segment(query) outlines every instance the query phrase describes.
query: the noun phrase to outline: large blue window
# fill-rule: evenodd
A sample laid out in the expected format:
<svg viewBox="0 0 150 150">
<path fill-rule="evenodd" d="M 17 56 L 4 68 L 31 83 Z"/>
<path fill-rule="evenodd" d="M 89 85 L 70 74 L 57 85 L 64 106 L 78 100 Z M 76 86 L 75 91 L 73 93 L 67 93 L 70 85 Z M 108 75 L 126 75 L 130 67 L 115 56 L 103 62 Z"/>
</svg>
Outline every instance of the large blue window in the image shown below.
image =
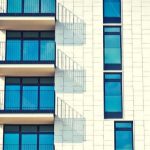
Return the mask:
<svg viewBox="0 0 150 150">
<path fill-rule="evenodd" d="M 52 125 L 42 125 L 38 126 L 34 125 L 24 125 L 20 126 L 12 125 L 5 125 L 4 128 L 4 150 L 54 150 L 54 126 Z"/>
<path fill-rule="evenodd" d="M 56 5 L 56 0 L 8 0 L 7 3 L 7 13 L 13 15 L 34 15 L 38 14 L 37 15 L 41 14 L 42 16 L 42 14 L 47 15 L 53 15 L 53 16 L 55 15 Z"/>
<path fill-rule="evenodd" d="M 18 32 L 11 31 L 7 31 L 7 36 L 6 55 L 6 61 L 8 62 L 15 63 L 19 62 L 18 63 L 22 62 L 23 63 L 28 63 L 32 62 L 36 63 L 40 62 L 41 63 L 55 63 L 55 36 L 53 31 L 43 32 L 22 32 L 16 31 Z"/>
<path fill-rule="evenodd" d="M 103 7 L 104 11 L 103 13 L 104 17 L 103 15 L 104 19 L 104 23 L 120 23 L 121 21 L 121 0 L 103 0 L 103 4 L 104 2 Z"/>
<path fill-rule="evenodd" d="M 104 76 L 104 118 L 122 118 L 122 75 L 119 73 L 105 73 Z"/>
<path fill-rule="evenodd" d="M 116 123 L 115 121 L 115 150 L 133 150 L 133 122 L 121 122 L 117 121 Z"/>
<path fill-rule="evenodd" d="M 118 70 L 122 69 L 122 57 L 121 40 L 121 28 L 116 26 L 117 27 L 113 27 L 107 26 L 108 27 L 104 27 L 104 70 Z"/>
<path fill-rule="evenodd" d="M 21 111 L 47 111 L 54 112 L 55 108 L 55 99 L 54 82 L 54 78 L 6 78 L 5 89 L 5 111 L 12 111 L 16 112 Z"/>
</svg>

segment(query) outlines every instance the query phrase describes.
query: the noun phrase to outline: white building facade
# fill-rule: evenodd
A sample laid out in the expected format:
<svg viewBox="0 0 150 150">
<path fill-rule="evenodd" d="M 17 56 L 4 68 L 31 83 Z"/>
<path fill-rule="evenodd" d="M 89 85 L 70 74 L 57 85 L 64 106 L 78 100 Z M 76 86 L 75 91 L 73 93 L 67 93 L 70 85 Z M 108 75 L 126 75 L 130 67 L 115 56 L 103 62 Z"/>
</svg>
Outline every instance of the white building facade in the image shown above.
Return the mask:
<svg viewBox="0 0 150 150">
<path fill-rule="evenodd" d="M 13 0 L 1 0 L 0 5 L 0 125 L 0 149 L 19 150 L 102 150 L 150 150 L 150 104 L 149 100 L 150 86 L 150 54 L 149 50 L 150 46 L 150 0 L 144 0 L 69 0 L 63 0 L 59 1 L 49 0 Z M 29 134 L 25 137 L 24 132 Z"/>
</svg>

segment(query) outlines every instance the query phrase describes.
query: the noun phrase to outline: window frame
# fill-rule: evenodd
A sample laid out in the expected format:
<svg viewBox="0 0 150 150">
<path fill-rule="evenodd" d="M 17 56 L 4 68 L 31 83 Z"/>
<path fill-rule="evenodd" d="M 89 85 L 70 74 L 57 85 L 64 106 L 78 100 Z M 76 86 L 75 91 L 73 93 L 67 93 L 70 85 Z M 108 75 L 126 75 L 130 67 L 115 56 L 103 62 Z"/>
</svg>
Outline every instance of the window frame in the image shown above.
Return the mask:
<svg viewBox="0 0 150 150">
<path fill-rule="evenodd" d="M 120 17 L 106 17 L 104 16 L 105 14 L 105 8 L 104 3 L 105 5 L 105 0 L 103 0 L 103 19 L 103 23 L 121 23 L 122 22 L 121 18 L 122 14 L 121 11 L 122 13 L 121 9 L 122 11 L 122 5 L 121 0 L 120 1 L 120 10 L 119 8 Z"/>
<path fill-rule="evenodd" d="M 134 139 L 133 126 L 133 121 L 115 121 L 114 124 L 114 149 L 116 150 L 117 149 L 116 145 L 117 147 L 116 135 L 116 131 L 131 131 L 132 133 L 132 150 L 134 150 Z M 126 128 L 120 127 L 122 128 L 117 128 L 116 125 L 118 123 L 130 123 L 131 124 L 131 128 Z"/>
<path fill-rule="evenodd" d="M 104 79 L 104 88 L 103 86 L 104 90 L 104 119 L 116 119 L 114 118 L 118 119 L 116 118 L 122 118 L 123 116 L 123 95 L 122 97 L 123 93 L 122 80 L 122 73 L 120 72 L 118 73 L 114 72 L 116 73 L 112 72 L 105 72 L 103 77 Z M 107 82 L 111 81 L 111 82 L 115 80 L 115 81 L 119 81 L 121 85 L 121 96 L 120 94 L 121 98 L 121 112 L 106 112 L 105 108 L 106 104 L 105 91 L 106 93 L 105 88 L 105 82 Z M 120 75 L 121 79 L 105 79 L 105 75 L 108 74 L 112 75 L 110 74 L 117 75 L 117 74 Z"/>
<path fill-rule="evenodd" d="M 6 90 L 6 85 L 19 85 L 20 87 L 20 105 L 19 109 L 16 109 L 8 110 L 6 106 L 6 91 L 4 94 L 4 110 L 1 112 L 3 112 L 7 113 L 5 112 L 11 113 L 9 112 L 18 113 L 32 113 L 30 112 L 35 113 L 53 113 L 55 112 L 55 100 L 56 96 L 55 92 L 55 82 L 53 77 L 13 77 L 14 78 L 19 79 L 20 81 L 20 83 L 18 84 L 11 83 L 11 84 L 6 83 L 6 79 L 12 78 L 11 77 L 7 77 L 6 75 L 5 80 L 5 92 Z M 34 85 L 38 86 L 38 97 L 37 101 L 38 101 L 37 109 L 23 109 L 23 104 L 22 106 L 23 98 L 23 86 L 27 86 L 25 85 L 30 86 Z M 52 87 L 54 88 L 53 94 L 54 92 L 54 99 L 50 99 L 53 101 L 54 107 L 54 108 L 48 108 L 46 109 L 40 108 L 40 101 L 41 103 L 40 94 L 41 93 L 40 88 L 41 86 L 45 86 Z M 38 84 L 23 84 L 22 82 L 24 78 L 26 79 L 29 78 L 37 78 L 38 82 Z M 45 84 L 47 83 L 43 84 L 39 81 L 44 78 L 51 78 L 52 81 L 53 79 L 53 83 L 47 84 Z"/>
<path fill-rule="evenodd" d="M 48 125 L 40 124 L 42 125 L 30 124 L 26 124 L 18 125 L 11 124 L 7 125 L 4 125 L 3 132 L 3 148 L 5 144 L 5 139 L 4 141 L 5 137 L 5 133 L 8 134 L 14 133 L 19 135 L 19 142 L 18 140 L 19 146 L 19 150 L 21 150 L 22 142 L 22 135 L 25 134 L 36 134 L 37 136 L 37 149 L 39 149 L 40 144 L 39 146 L 40 140 L 39 141 L 40 134 L 43 134 L 48 135 L 46 134 L 51 135 L 53 135 L 53 139 L 55 142 L 54 129 L 54 124 L 52 125 Z M 36 132 L 23 132 L 22 130 L 22 126 L 34 126 L 38 129 L 37 130 Z M 40 129 L 41 126 L 51 126 L 53 127 L 53 131 L 45 132 L 41 132 Z M 17 131 L 5 131 L 5 127 L 8 126 L 18 126 L 19 128 L 19 130 Z M 55 147 L 54 144 L 55 143 L 51 144 L 50 143 L 51 147 L 53 144 L 53 148 Z"/>
<path fill-rule="evenodd" d="M 20 36 L 22 37 L 10 37 L 9 38 L 8 33 L 15 32 L 15 31 L 7 30 L 6 35 L 5 54 L 6 52 L 5 58 L 5 62 L 9 64 L 18 64 L 16 63 L 23 64 L 37 64 L 37 63 L 44 64 L 51 63 L 49 64 L 54 64 L 56 67 L 56 48 L 55 35 L 55 31 L 16 31 L 22 35 Z M 36 40 L 38 41 L 38 60 L 24 60 L 23 57 L 23 51 L 24 47 L 23 45 L 24 41 L 26 41 L 27 40 L 31 40 L 29 41 Z M 7 40 L 20 40 L 21 44 L 20 56 L 20 60 L 7 60 Z M 41 60 L 40 54 L 41 52 L 41 42 L 42 40 L 53 41 L 54 43 L 54 60 Z M 36 38 L 27 38 L 23 36 L 24 33 L 28 33 L 26 32 L 38 33 L 38 37 Z M 42 37 L 42 33 L 44 33 L 45 32 L 49 32 L 49 34 L 52 34 L 52 37 Z M 2 64 L 2 61 L 1 62 Z"/>
<path fill-rule="evenodd" d="M 54 12 L 49 13 L 51 12 L 46 12 L 42 13 L 41 7 L 42 9 L 41 4 L 41 0 L 39 0 L 39 12 L 37 13 L 25 13 L 24 10 L 25 9 L 24 6 L 25 1 L 23 0 L 21 0 L 21 12 L 17 13 L 12 13 L 14 12 L 10 13 L 8 11 L 8 7 L 9 3 L 8 5 L 8 0 L 7 1 L 7 8 L 6 6 L 7 10 L 6 8 L 6 13 L 0 13 L 0 16 L 54 16 L 56 19 L 56 0 L 54 0 L 55 4 L 54 3 L 55 12 L 53 13 Z"/>
<path fill-rule="evenodd" d="M 103 66 L 104 70 L 121 70 L 122 68 L 122 30 L 121 26 L 116 26 L 118 25 L 114 26 L 104 26 L 103 29 Z M 112 64 L 114 63 L 109 64 L 105 64 L 105 35 L 119 35 L 120 39 L 120 64 Z M 119 28 L 120 32 L 105 32 L 105 28 Z"/>
</svg>

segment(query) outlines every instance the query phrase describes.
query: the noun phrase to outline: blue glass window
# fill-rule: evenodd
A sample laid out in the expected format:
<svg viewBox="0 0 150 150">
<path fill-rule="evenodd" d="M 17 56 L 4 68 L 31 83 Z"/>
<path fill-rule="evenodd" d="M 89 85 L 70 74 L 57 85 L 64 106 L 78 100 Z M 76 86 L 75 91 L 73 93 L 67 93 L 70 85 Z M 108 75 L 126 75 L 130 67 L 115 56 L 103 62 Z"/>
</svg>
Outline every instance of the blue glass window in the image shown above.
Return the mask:
<svg viewBox="0 0 150 150">
<path fill-rule="evenodd" d="M 5 100 L 5 110 L 19 110 L 20 108 L 20 86 L 18 85 L 6 85 Z"/>
<path fill-rule="evenodd" d="M 38 55 L 39 48 L 38 50 L 39 47 L 39 44 L 37 40 L 24 40 L 23 43 L 23 60 L 26 61 L 34 61 L 38 60 L 39 53 Z"/>
<path fill-rule="evenodd" d="M 119 27 L 104 27 L 104 69 L 107 70 L 120 70 L 122 67 L 122 61 L 121 56 L 122 58 L 121 42 L 121 28 Z"/>
<path fill-rule="evenodd" d="M 19 134 L 17 133 L 5 133 L 4 136 L 4 150 L 13 150 L 11 149 L 15 150 L 19 150 Z"/>
<path fill-rule="evenodd" d="M 37 110 L 38 108 L 38 86 L 23 86 L 23 90 L 22 103 L 22 109 L 25 110 Z"/>
<path fill-rule="evenodd" d="M 24 0 L 24 13 L 39 13 L 39 0 Z"/>
<path fill-rule="evenodd" d="M 40 45 L 40 60 L 53 61 L 55 60 L 55 42 L 52 40 L 41 40 Z"/>
<path fill-rule="evenodd" d="M 22 138 L 20 139 L 22 139 L 22 143 L 21 144 L 22 150 L 32 149 L 33 150 L 37 150 L 37 134 L 22 134 Z"/>
<path fill-rule="evenodd" d="M 55 13 L 55 0 L 41 0 L 41 13 Z"/>
<path fill-rule="evenodd" d="M 103 12 L 104 16 L 103 16 L 104 18 L 104 23 L 120 23 L 121 21 L 121 0 L 103 0 L 104 4 L 104 14 Z"/>
<path fill-rule="evenodd" d="M 6 49 L 7 47 L 6 54 L 6 60 L 9 61 L 20 61 L 21 59 L 21 41 L 19 40 L 7 40 L 7 42 Z"/>
<path fill-rule="evenodd" d="M 50 110 L 54 111 L 54 100 L 55 102 L 54 98 L 55 100 L 54 86 L 40 86 L 40 110 L 46 110 L 50 109 Z"/>
<path fill-rule="evenodd" d="M 28 78 L 11 78 L 7 77 L 6 79 L 5 86 L 5 110 L 14 111 L 22 111 L 26 110 L 31 111 L 48 111 L 53 113 L 55 109 L 55 97 L 54 82 L 54 78 L 43 78 L 45 77 L 39 78 L 38 77 L 32 78 L 26 77 Z"/>
<path fill-rule="evenodd" d="M 4 150 L 31 150 L 54 150 L 54 125 L 22 125 L 18 126 L 14 125 L 5 125 L 4 128 Z"/>
<path fill-rule="evenodd" d="M 133 123 L 131 122 L 115 122 L 115 150 L 133 150 Z"/>
<path fill-rule="evenodd" d="M 21 13 L 22 11 L 22 0 L 7 0 L 7 4 L 8 2 L 7 7 L 8 5 L 7 12 L 10 13 Z"/>
<path fill-rule="evenodd" d="M 56 47 L 55 46 L 55 42 L 54 38 L 55 38 L 54 32 L 50 31 L 51 32 L 40 31 L 42 32 L 30 31 L 32 32 L 26 31 L 22 32 L 18 31 L 16 32 L 12 31 L 8 31 L 7 34 L 7 41 L 6 60 L 9 61 L 13 62 L 17 62 L 21 61 L 25 63 L 30 62 L 41 62 L 53 63 L 54 65 L 55 61 L 55 52 Z"/>
<path fill-rule="evenodd" d="M 104 76 L 104 111 L 105 109 L 104 117 L 107 118 L 122 118 L 122 78 L 121 74 L 117 73 L 105 73 Z"/>
</svg>

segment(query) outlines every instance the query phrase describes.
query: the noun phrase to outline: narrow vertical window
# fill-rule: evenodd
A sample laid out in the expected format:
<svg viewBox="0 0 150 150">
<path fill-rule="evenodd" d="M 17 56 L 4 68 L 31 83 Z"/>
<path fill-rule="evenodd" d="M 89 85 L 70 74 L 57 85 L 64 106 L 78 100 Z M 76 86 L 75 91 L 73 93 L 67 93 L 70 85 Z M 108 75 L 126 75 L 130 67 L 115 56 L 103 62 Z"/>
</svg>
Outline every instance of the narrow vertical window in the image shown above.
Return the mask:
<svg viewBox="0 0 150 150">
<path fill-rule="evenodd" d="M 122 58 L 121 42 L 121 28 L 119 27 L 114 27 L 106 26 L 108 27 L 104 27 L 104 70 L 121 70 L 122 68 L 122 60 L 121 56 Z"/>
<path fill-rule="evenodd" d="M 104 76 L 104 118 L 122 118 L 122 77 L 121 73 L 105 73 Z"/>
<path fill-rule="evenodd" d="M 103 15 L 104 19 L 103 22 L 106 23 L 120 23 L 121 21 L 121 0 L 103 0 L 103 5 L 104 9 L 103 7 L 104 10 Z"/>
<path fill-rule="evenodd" d="M 116 123 L 115 121 L 115 150 L 133 150 L 133 122 L 121 122 L 117 121 Z"/>
</svg>

